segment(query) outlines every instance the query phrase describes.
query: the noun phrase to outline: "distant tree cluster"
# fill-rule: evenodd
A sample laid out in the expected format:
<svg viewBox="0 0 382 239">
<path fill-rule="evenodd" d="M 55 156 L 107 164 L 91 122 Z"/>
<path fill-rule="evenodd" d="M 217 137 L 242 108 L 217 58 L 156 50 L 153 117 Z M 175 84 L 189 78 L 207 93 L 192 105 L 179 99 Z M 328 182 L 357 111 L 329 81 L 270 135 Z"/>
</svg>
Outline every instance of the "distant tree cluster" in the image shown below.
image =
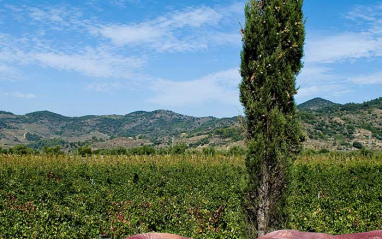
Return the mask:
<svg viewBox="0 0 382 239">
<path fill-rule="evenodd" d="M 52 156 L 57 155 L 61 155 L 66 153 L 70 154 L 83 156 L 84 157 L 92 155 L 169 155 L 202 154 L 208 156 L 222 155 L 231 156 L 239 156 L 245 154 L 245 150 L 241 147 L 237 146 L 233 146 L 226 150 L 220 150 L 213 147 L 205 147 L 199 150 L 188 147 L 186 144 L 177 144 L 173 146 L 167 147 L 163 147 L 159 148 L 151 145 L 144 145 L 139 147 L 133 148 L 126 148 L 122 147 L 112 148 L 97 149 L 93 150 L 89 145 L 83 145 L 72 150 L 68 152 L 65 152 L 62 147 L 58 146 L 46 146 L 41 149 L 36 149 L 26 145 L 21 144 L 7 149 L 0 147 L 0 154 L 30 155 L 48 155 Z"/>
</svg>

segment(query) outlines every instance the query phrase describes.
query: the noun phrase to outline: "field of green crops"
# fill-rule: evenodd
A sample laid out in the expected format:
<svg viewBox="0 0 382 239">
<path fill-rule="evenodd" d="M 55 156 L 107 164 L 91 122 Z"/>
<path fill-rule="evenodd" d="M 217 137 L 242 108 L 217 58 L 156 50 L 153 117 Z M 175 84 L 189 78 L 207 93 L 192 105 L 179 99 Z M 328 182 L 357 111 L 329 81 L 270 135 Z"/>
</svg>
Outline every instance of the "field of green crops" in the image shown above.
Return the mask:
<svg viewBox="0 0 382 239">
<path fill-rule="evenodd" d="M 244 224 L 241 206 L 244 184 L 243 158 L 192 156 L 135 156 L 91 157 L 87 158 L 64 156 L 57 157 L 0 155 L 0 238 L 48 238 L 119 238 L 133 234 L 153 231 L 170 232 L 198 238 L 242 238 L 244 234 Z"/>
<path fill-rule="evenodd" d="M 154 231 L 175 233 L 194 238 L 245 238 L 246 230 L 245 221 L 241 206 L 246 183 L 246 174 L 243 157 L 191 155 L 165 156 L 107 156 L 76 157 L 67 155 L 55 156 L 34 156 L 0 155 L 0 238 L 121 238 L 133 234 Z M 334 234 L 378 229 L 382 228 L 382 159 L 379 154 L 369 155 L 333 153 L 300 157 L 293 166 L 293 177 L 289 188 L 290 194 L 286 210 L 289 216 L 289 227 L 300 230 L 326 232 Z"/>
<path fill-rule="evenodd" d="M 306 156 L 302 157 L 294 164 L 293 175 L 293 181 L 291 187 L 291 194 L 289 198 L 289 227 L 299 230 L 325 232 L 335 234 L 342 234 L 382 229 L 382 155 L 377 153 L 370 155 L 364 156 L 357 154 L 331 153 L 326 155 Z"/>
</svg>

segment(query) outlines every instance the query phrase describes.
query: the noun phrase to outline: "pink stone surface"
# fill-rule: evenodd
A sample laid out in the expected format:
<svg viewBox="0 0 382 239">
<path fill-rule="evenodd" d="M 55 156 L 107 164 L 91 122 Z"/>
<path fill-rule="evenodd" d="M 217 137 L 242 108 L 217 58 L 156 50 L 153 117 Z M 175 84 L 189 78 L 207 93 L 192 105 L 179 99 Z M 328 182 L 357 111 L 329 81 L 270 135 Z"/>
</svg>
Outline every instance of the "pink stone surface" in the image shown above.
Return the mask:
<svg viewBox="0 0 382 239">
<path fill-rule="evenodd" d="M 275 231 L 258 238 L 259 239 L 331 239 L 334 237 L 328 234 L 318 233 L 302 232 L 295 230 L 278 230 L 280 231 Z"/>
<path fill-rule="evenodd" d="M 190 239 L 192 238 L 183 237 L 178 235 L 165 233 L 144 233 L 146 234 L 142 234 L 131 236 L 124 239 Z"/>
<path fill-rule="evenodd" d="M 382 239 L 382 230 L 358 233 L 339 235 L 333 236 L 329 234 L 319 233 L 306 232 L 302 232 L 295 230 L 278 230 L 280 231 L 275 231 L 263 236 L 257 239 Z M 190 239 L 192 238 L 183 237 L 178 235 L 165 233 L 147 233 L 131 236 L 124 239 Z"/>
<path fill-rule="evenodd" d="M 302 232 L 295 230 L 282 230 L 278 231 L 275 231 L 263 236 L 258 238 L 259 239 L 382 239 L 382 230 L 358 233 L 339 235 L 333 236 L 328 234 L 320 233 Z"/>
<path fill-rule="evenodd" d="M 335 239 L 382 239 L 382 230 L 378 230 L 376 231 L 364 232 L 360 233 L 348 234 L 334 236 Z"/>
</svg>

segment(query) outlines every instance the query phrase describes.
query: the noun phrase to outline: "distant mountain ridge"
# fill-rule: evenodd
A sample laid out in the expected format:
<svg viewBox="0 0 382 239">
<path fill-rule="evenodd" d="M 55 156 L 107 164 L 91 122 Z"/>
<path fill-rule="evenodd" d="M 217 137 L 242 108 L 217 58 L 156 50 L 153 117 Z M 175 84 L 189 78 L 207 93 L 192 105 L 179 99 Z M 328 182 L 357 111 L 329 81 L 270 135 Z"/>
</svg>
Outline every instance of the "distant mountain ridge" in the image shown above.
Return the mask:
<svg viewBox="0 0 382 239">
<path fill-rule="evenodd" d="M 144 139 L 150 142 L 154 142 L 158 144 L 165 143 L 173 137 L 178 137 L 181 133 L 205 132 L 234 125 L 237 121 L 235 117 L 219 119 L 214 117 L 198 117 L 188 116 L 165 110 L 156 110 L 151 112 L 139 111 L 123 115 L 90 116 L 74 117 L 68 117 L 48 111 L 41 111 L 29 113 L 25 115 L 15 115 L 7 113 L 0 113 L 0 146 L 13 145 L 19 143 L 32 143 L 23 136 L 28 132 L 31 135 L 37 137 L 29 137 L 35 139 L 39 137 L 45 139 L 59 138 L 69 142 L 77 142 L 93 140 L 104 141 L 120 137 L 134 138 Z"/>
<path fill-rule="evenodd" d="M 106 115 L 102 116 L 92 115 L 77 117 L 69 117 L 48 111 L 40 111 L 19 115 L 4 111 L 0 111 L 0 146 L 7 147 L 18 144 L 27 144 L 37 147 L 41 147 L 47 143 L 52 144 L 58 143 L 64 147 L 68 148 L 85 143 L 90 145 L 94 148 L 109 147 L 130 147 L 148 144 L 164 146 L 175 143 L 185 143 L 194 147 L 216 146 L 224 148 L 234 145 L 244 145 L 244 138 L 242 122 L 238 117 L 225 118 L 205 117 L 196 117 L 179 114 L 168 110 L 157 110 L 150 112 L 138 111 L 123 115 Z M 382 97 L 360 104 L 350 103 L 342 105 L 320 98 L 316 98 L 298 105 L 298 111 L 307 134 L 306 146 L 315 148 L 324 147 L 334 149 L 349 149 L 354 141 L 358 141 L 368 145 L 368 137 L 372 134 L 372 142 L 377 148 L 382 146 Z"/>
</svg>

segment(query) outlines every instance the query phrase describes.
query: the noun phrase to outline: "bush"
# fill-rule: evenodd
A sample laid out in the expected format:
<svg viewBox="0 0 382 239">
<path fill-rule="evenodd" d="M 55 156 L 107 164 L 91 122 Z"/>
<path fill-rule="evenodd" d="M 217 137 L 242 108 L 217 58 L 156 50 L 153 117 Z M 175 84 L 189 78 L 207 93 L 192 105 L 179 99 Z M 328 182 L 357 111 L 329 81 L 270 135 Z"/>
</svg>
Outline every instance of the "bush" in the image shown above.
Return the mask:
<svg viewBox="0 0 382 239">
<path fill-rule="evenodd" d="M 373 152 L 369 150 L 364 147 L 362 147 L 359 151 L 359 153 L 363 156 L 367 157 L 371 157 L 373 156 Z"/>
<path fill-rule="evenodd" d="M 202 151 L 204 155 L 209 156 L 215 156 L 216 154 L 217 153 L 215 148 L 213 147 L 204 147 Z"/>
<path fill-rule="evenodd" d="M 46 145 L 43 149 L 43 153 L 45 154 L 52 155 L 57 155 L 62 154 L 60 146 L 56 146 L 46 147 Z"/>
<path fill-rule="evenodd" d="M 329 150 L 324 148 L 324 149 L 319 150 L 319 152 L 317 153 L 324 154 L 331 152 Z"/>
<path fill-rule="evenodd" d="M 316 153 L 316 151 L 314 149 L 310 148 L 305 148 L 307 149 L 303 149 L 301 152 L 301 155 L 315 155 Z"/>
<path fill-rule="evenodd" d="M 32 154 L 33 152 L 33 150 L 25 145 L 17 145 L 13 147 L 10 151 L 12 153 L 18 155 L 23 155 Z"/>
<path fill-rule="evenodd" d="M 156 151 L 154 147 L 147 145 L 143 145 L 143 146 L 136 148 L 130 149 L 129 152 L 130 154 L 137 155 L 155 155 L 156 153 Z"/>
<path fill-rule="evenodd" d="M 172 147 L 171 148 L 171 154 L 176 155 L 181 155 L 185 154 L 187 147 L 187 145 L 185 144 L 179 144 L 177 145 L 176 145 Z"/>
<path fill-rule="evenodd" d="M 363 147 L 362 143 L 356 141 L 354 142 L 353 143 L 353 147 L 357 148 L 358 149 L 362 149 Z"/>
<path fill-rule="evenodd" d="M 77 154 L 83 156 L 87 156 L 92 154 L 92 150 L 91 149 L 88 145 L 86 145 L 79 147 L 77 150 Z"/>
<path fill-rule="evenodd" d="M 245 149 L 242 148 L 238 146 L 233 146 L 229 148 L 228 154 L 231 156 L 235 156 L 244 155 L 246 153 Z"/>
</svg>

